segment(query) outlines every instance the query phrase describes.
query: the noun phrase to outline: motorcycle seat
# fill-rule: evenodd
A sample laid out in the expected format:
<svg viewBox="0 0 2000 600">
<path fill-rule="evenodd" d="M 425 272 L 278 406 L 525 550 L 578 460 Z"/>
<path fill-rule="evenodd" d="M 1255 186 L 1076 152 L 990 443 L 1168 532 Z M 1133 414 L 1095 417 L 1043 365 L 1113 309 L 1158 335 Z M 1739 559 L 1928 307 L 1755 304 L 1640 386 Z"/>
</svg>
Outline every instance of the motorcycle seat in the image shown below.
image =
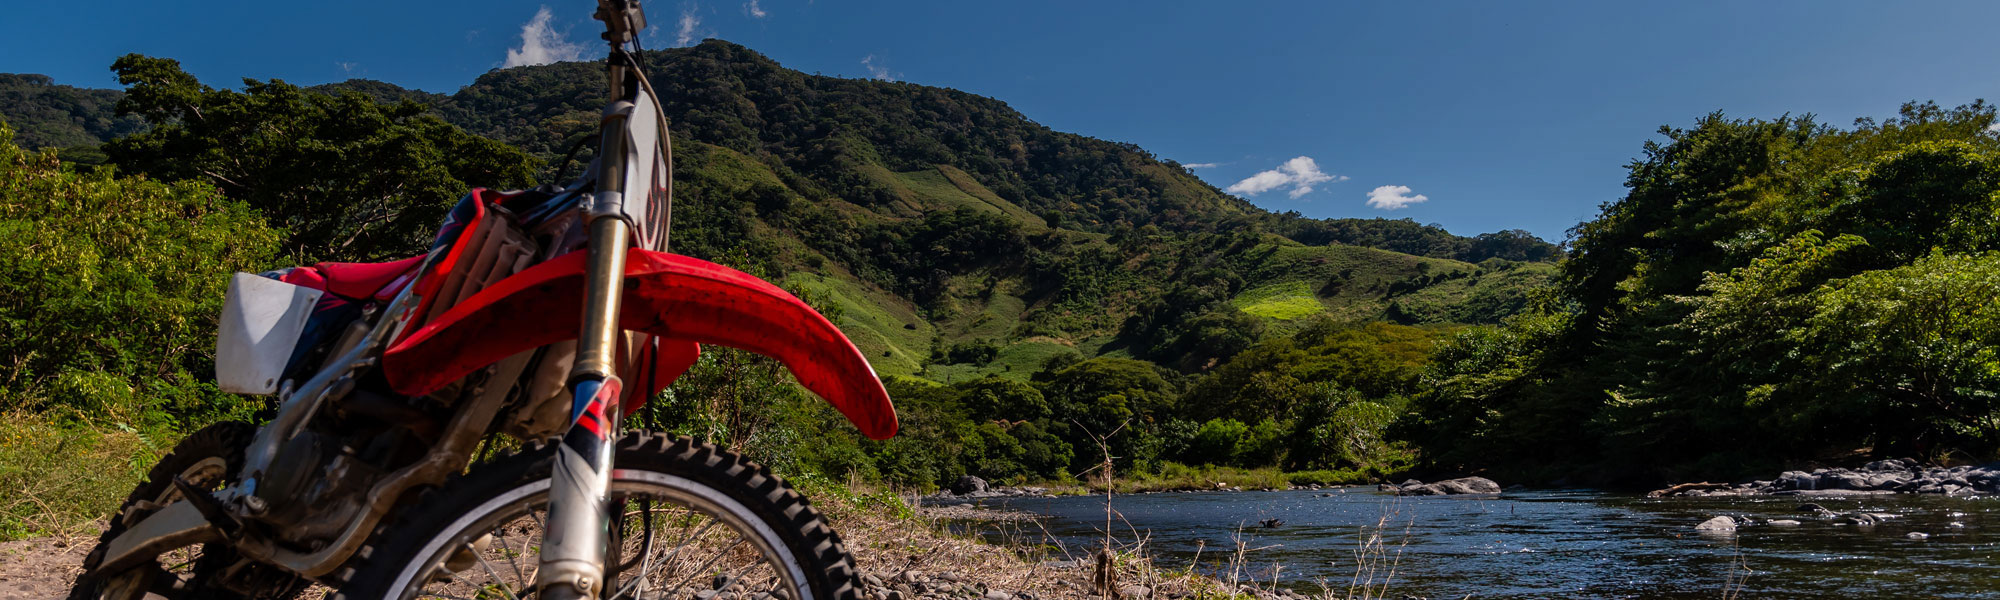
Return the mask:
<svg viewBox="0 0 2000 600">
<path fill-rule="evenodd" d="M 373 263 L 344 263 L 328 262 L 318 263 L 314 267 L 324 279 L 324 290 L 331 294 L 355 300 L 369 299 L 386 300 L 392 298 L 409 280 L 423 260 L 424 254 L 393 262 Z"/>
</svg>

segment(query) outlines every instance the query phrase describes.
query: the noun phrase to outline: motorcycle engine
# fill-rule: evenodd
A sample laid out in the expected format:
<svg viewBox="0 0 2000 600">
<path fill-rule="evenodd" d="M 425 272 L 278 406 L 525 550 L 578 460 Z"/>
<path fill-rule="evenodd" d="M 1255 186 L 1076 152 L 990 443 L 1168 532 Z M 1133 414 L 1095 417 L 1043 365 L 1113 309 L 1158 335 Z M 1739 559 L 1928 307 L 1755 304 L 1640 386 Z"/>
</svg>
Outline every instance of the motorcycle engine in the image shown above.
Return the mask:
<svg viewBox="0 0 2000 600">
<path fill-rule="evenodd" d="M 339 535 L 363 506 L 367 491 L 382 474 L 380 470 L 357 457 L 356 450 L 332 436 L 309 430 L 301 433 L 282 446 L 270 470 L 259 485 L 256 494 L 268 508 L 256 518 L 270 525 L 279 539 L 306 546 Z"/>
</svg>

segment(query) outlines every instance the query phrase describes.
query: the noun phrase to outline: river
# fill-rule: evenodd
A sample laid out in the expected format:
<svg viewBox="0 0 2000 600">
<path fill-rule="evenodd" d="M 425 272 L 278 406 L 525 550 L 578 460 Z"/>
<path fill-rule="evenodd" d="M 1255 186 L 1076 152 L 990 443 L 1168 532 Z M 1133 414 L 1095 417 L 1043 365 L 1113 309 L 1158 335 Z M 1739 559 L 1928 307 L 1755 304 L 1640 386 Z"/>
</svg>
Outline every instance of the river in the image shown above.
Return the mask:
<svg viewBox="0 0 2000 600">
<path fill-rule="evenodd" d="M 1906 495 L 1838 498 L 1755 497 L 1650 499 L 1635 495 L 1582 490 L 1523 491 L 1484 497 L 1398 497 L 1363 487 L 1335 490 L 1170 493 L 1117 496 L 1112 531 L 1122 543 L 1146 535 L 1158 565 L 1186 568 L 1199 552 L 1203 570 L 1228 576 L 1227 559 L 1238 533 L 1249 550 L 1241 576 L 1271 581 L 1274 564 L 1281 587 L 1313 592 L 1322 578 L 1343 591 L 1356 573 L 1356 544 L 1381 521 L 1387 561 L 1377 563 L 1378 585 L 1390 560 L 1396 567 L 1389 598 L 1411 595 L 1433 598 L 1719 598 L 1734 580 L 1745 598 L 2000 598 L 2000 537 L 1988 527 L 2000 527 L 2000 499 Z M 988 499 L 983 506 L 1045 515 L 1041 525 L 980 525 L 995 541 L 1040 541 L 1045 530 L 1079 557 L 1102 540 L 1106 499 L 1090 497 Z M 1730 534 L 1698 533 L 1693 526 L 1716 515 L 1799 520 L 1799 526 L 1755 525 Z M 1896 515 L 1874 526 L 1843 525 L 1795 510 L 1809 500 L 1836 512 L 1861 511 Z M 1259 520 L 1281 518 L 1284 525 L 1264 529 Z"/>
</svg>

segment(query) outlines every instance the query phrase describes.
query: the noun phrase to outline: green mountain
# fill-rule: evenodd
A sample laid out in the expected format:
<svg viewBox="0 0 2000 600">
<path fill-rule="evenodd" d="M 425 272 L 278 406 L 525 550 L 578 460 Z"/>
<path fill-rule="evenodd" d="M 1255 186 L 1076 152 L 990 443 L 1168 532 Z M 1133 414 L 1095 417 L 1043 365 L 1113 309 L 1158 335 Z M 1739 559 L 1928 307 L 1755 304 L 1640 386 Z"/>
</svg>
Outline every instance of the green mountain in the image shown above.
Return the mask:
<svg viewBox="0 0 2000 600">
<path fill-rule="evenodd" d="M 144 121 L 136 117 L 118 117 L 113 109 L 124 92 L 113 90 L 80 88 L 56 84 L 46 75 L 0 73 L 0 113 L 15 130 L 15 143 L 30 149 L 49 148 L 78 149 L 94 155 L 96 146 L 105 141 L 144 129 Z"/>
<path fill-rule="evenodd" d="M 678 170 L 675 250 L 724 262 L 770 277 L 839 313 L 836 318 L 884 373 L 954 380 L 989 373 L 1022 379 L 1056 354 L 1132 356 L 1191 372 L 1205 371 L 1263 335 L 1288 332 L 1315 314 L 1348 321 L 1390 320 L 1407 324 L 1496 322 L 1524 307 L 1528 291 L 1548 281 L 1558 249 L 1521 231 L 1463 237 L 1405 219 L 1312 219 L 1264 210 L 1221 191 L 1139 147 L 1050 130 L 995 99 L 923 85 L 825 77 L 792 71 L 742 46 L 712 40 L 695 47 L 645 54 L 672 126 Z M 545 178 L 581 167 L 563 164 L 564 153 L 590 137 L 603 101 L 602 67 L 595 62 L 493 70 L 448 97 L 365 79 L 319 86 L 312 90 L 428 105 L 433 114 L 470 132 L 513 144 L 546 161 Z M 0 107 L 26 147 L 77 147 L 139 130 L 144 125 L 111 112 L 122 92 L 56 86 L 40 75 L 4 75 L 0 89 L 11 101 Z M 590 144 L 582 142 L 577 163 L 588 159 Z"/>
</svg>

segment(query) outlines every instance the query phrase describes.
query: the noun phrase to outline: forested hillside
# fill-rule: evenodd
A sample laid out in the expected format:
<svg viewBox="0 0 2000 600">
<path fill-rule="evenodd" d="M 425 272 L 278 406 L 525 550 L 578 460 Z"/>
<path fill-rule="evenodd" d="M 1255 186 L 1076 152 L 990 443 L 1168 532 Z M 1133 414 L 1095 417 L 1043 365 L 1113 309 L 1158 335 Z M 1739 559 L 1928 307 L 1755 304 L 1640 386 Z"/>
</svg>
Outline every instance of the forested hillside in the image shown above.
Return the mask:
<svg viewBox="0 0 2000 600">
<path fill-rule="evenodd" d="M 102 157 L 95 150 L 100 143 L 144 129 L 146 123 L 137 117 L 117 116 L 115 106 L 122 93 L 116 90 L 90 89 L 56 84 L 46 75 L 0 73 L 0 113 L 15 129 L 16 142 L 28 149 L 57 148 L 80 153 L 91 162 L 102 162 Z"/>
<path fill-rule="evenodd" d="M 825 444 L 796 445 L 809 432 L 842 431 L 769 360 L 717 351 L 644 416 L 648 423 L 727 441 L 784 467 L 929 485 L 963 474 L 1061 480 L 1100 460 L 1092 436 L 1125 427 L 1110 443 L 1123 468 L 1156 471 L 1175 461 L 1385 474 L 1409 463 L 1410 449 L 1381 436 L 1413 392 L 1433 341 L 1467 324 L 1494 324 L 1524 310 L 1555 273 L 1556 247 L 1519 231 L 1463 237 L 1405 220 L 1313 219 L 1261 210 L 1134 146 L 1049 130 L 994 99 L 913 84 L 820 77 L 791 71 L 741 46 L 714 41 L 646 55 L 675 133 L 677 192 L 675 250 L 736 266 L 776 281 L 825 309 L 891 381 L 905 415 L 906 435 L 882 444 L 837 435 Z M 206 86 L 168 60 L 133 55 L 112 65 L 126 91 L 77 90 L 22 76 L 29 100 L 0 110 L 23 130 L 58 130 L 61 123 L 97 123 L 79 138 L 18 138 L 22 144 L 59 147 L 65 160 L 85 153 L 75 139 L 98 139 L 116 174 L 203 187 L 260 215 L 280 234 L 260 268 L 313 260 L 376 260 L 414 254 L 446 207 L 466 186 L 521 187 L 581 168 L 562 156 L 589 136 L 602 100 L 600 65 L 569 63 L 492 71 L 449 97 L 364 80 L 311 88 L 254 79 L 238 90 Z M 225 405 L 230 401 L 202 384 L 203 345 L 167 349 L 171 363 L 192 366 L 166 389 L 159 371 L 134 362 L 40 362 L 17 373 L 4 394 L 8 409 L 48 411 L 85 375 Z M 3 315 L 11 322 L 84 299 L 85 290 L 52 289 Z M 40 335 L 0 341 L 0 356 L 53 356 Z M 229 410 L 173 411 L 161 420 L 185 427 Z M 129 334 L 114 319 L 87 335 L 113 341 Z M 65 217 L 29 212 L 14 217 L 22 228 Z M 203 306 L 202 287 L 173 301 Z M 194 312 L 191 336 L 213 326 Z M 34 170 L 58 168 L 24 153 Z M 60 168 L 81 177 L 89 167 L 70 163 Z"/>
<path fill-rule="evenodd" d="M 1407 435 L 1426 449 L 1425 458 L 1438 468 L 1500 468 L 1545 479 L 1574 476 L 1642 483 L 1771 473 L 1806 461 L 1847 462 L 1870 457 L 1910 456 L 1945 461 L 1989 461 L 2000 443 L 2000 237 L 2000 145 L 1993 107 L 1982 102 L 1952 109 L 1914 102 L 1886 120 L 1863 119 L 1845 130 L 1804 117 L 1737 119 L 1712 113 L 1687 128 L 1664 128 L 1629 170 L 1629 194 L 1574 230 L 1574 252 L 1563 264 L 1550 301 L 1496 329 L 1469 330 L 1442 346 L 1427 373 Z"/>
<path fill-rule="evenodd" d="M 1992 106 L 1910 103 L 1892 118 L 1837 128 L 1803 116 L 1763 120 L 1710 115 L 1637 147 L 1625 195 L 1573 230 L 1570 253 L 1516 231 L 1462 237 L 1408 221 L 1305 218 L 1260 210 L 1135 147 L 1045 129 L 993 99 L 912 84 L 826 78 L 789 71 L 742 47 L 716 41 L 648 55 L 677 137 L 677 249 L 772 278 L 822 308 L 866 351 L 897 397 L 905 432 L 889 442 L 860 441 L 768 359 L 718 350 L 638 417 L 642 424 L 722 440 L 785 469 L 931 486 L 965 473 L 1012 480 L 1062 480 L 1092 471 L 1108 448 L 1123 475 L 1188 476 L 1190 464 L 1286 468 L 1294 481 L 1355 481 L 1409 470 L 1486 471 L 1517 479 L 1651 484 L 1678 478 L 1723 478 L 1803 464 L 1910 455 L 1941 461 L 1990 460 L 2000 448 L 2000 228 L 2000 144 Z M 206 315 L 223 272 L 311 260 L 396 258 L 415 252 L 440 211 L 467 185 L 521 187 L 579 168 L 562 160 L 596 121 L 598 67 L 575 63 L 493 71 L 449 97 L 364 80 L 306 89 L 270 80 L 222 90 L 195 81 L 170 60 L 128 55 L 113 65 L 126 91 L 81 90 L 11 75 L 5 113 L 24 143 L 60 149 L 58 154 L 8 153 L 5 221 L 7 236 L 0 359 L 17 366 L 0 395 L 7 410 L 178 429 L 248 410 L 204 381 Z M 51 259 L 54 239 L 85 260 Z"/>
</svg>

